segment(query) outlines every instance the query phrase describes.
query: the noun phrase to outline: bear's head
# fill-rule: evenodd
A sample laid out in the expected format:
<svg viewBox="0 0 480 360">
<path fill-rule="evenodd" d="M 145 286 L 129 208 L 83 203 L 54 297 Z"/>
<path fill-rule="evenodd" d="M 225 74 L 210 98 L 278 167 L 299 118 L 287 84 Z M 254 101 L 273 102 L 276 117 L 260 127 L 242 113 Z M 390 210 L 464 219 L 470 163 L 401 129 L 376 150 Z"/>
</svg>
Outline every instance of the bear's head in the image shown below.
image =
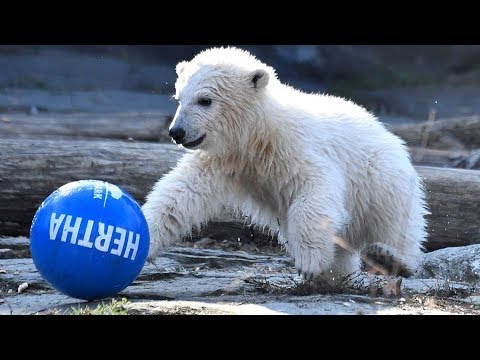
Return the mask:
<svg viewBox="0 0 480 360">
<path fill-rule="evenodd" d="M 169 129 L 169 133 L 175 143 L 180 144 L 189 149 L 200 149 L 214 153 L 222 153 L 238 144 L 246 144 L 246 140 L 264 110 L 262 104 L 267 87 L 273 82 L 278 81 L 274 69 L 261 62 L 249 53 L 241 49 L 228 47 L 208 49 L 198 54 L 189 62 L 183 61 L 177 64 L 176 68 L 177 76 L 175 98 L 178 102 L 178 108 Z"/>
</svg>

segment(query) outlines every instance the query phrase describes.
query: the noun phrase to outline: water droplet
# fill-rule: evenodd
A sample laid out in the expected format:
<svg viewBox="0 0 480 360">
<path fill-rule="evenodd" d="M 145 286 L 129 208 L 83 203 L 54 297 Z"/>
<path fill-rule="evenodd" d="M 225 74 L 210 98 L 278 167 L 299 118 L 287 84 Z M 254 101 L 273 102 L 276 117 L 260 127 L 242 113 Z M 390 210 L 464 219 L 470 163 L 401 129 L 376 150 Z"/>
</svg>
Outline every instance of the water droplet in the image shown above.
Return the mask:
<svg viewBox="0 0 480 360">
<path fill-rule="evenodd" d="M 435 100 L 435 104 L 437 104 L 437 100 Z"/>
</svg>

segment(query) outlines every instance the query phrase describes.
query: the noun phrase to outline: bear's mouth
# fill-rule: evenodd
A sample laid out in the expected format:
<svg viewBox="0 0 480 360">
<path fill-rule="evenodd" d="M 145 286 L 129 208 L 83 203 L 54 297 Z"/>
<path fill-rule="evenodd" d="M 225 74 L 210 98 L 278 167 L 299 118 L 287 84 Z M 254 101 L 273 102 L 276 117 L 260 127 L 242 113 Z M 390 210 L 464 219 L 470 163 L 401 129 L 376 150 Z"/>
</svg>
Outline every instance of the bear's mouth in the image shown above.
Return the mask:
<svg viewBox="0 0 480 360">
<path fill-rule="evenodd" d="M 196 140 L 195 140 L 191 142 L 182 144 L 183 147 L 190 149 L 195 147 L 201 144 L 205 138 L 206 136 L 206 134 L 204 134 Z"/>
</svg>

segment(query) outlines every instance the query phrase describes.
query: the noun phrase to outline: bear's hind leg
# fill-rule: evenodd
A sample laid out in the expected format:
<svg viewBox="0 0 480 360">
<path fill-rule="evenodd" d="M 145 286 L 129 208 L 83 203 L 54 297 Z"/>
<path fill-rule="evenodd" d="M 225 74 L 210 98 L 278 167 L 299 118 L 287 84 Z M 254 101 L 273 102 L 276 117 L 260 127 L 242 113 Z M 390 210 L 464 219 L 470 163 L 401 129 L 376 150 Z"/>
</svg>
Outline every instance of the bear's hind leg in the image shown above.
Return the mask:
<svg viewBox="0 0 480 360">
<path fill-rule="evenodd" d="M 410 263 L 409 258 L 416 258 L 418 257 L 417 253 L 421 253 L 421 250 L 411 249 L 416 254 L 411 254 L 411 256 L 406 256 L 393 247 L 384 243 L 374 243 L 366 248 L 362 253 L 362 257 L 367 271 L 369 271 L 386 275 L 409 277 L 414 273 L 416 267 L 414 263 Z"/>
</svg>

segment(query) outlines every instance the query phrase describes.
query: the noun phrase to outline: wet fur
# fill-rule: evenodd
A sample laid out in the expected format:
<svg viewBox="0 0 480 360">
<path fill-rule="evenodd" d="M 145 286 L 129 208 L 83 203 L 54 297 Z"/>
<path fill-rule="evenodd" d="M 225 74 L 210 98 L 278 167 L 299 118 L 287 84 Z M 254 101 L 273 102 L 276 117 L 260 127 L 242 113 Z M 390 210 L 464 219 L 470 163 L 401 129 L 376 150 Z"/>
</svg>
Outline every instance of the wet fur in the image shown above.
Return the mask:
<svg viewBox="0 0 480 360">
<path fill-rule="evenodd" d="M 360 269 L 360 252 L 378 254 L 378 248 L 384 251 L 408 273 L 416 268 L 425 238 L 425 196 L 421 180 L 412 165 L 403 141 L 391 133 L 368 111 L 348 100 L 323 94 L 308 94 L 281 83 L 277 78 L 274 70 L 242 50 L 231 48 L 217 48 L 200 53 L 192 61 L 180 63 L 177 68 L 176 96 L 181 102 L 171 126 L 181 122 L 191 140 L 205 133 L 205 141 L 197 149 L 186 154 L 174 169 L 157 182 L 148 196 L 143 209 L 150 227 L 151 243 L 149 258 L 153 259 L 164 249 L 220 213 L 227 206 L 250 217 L 253 222 L 276 233 L 294 260 L 296 269 L 308 276 L 327 274 L 346 274 Z M 213 106 L 208 109 L 195 106 L 195 98 L 205 93 L 213 98 Z M 258 82 L 253 85 L 252 78 L 259 75 Z"/>
</svg>

